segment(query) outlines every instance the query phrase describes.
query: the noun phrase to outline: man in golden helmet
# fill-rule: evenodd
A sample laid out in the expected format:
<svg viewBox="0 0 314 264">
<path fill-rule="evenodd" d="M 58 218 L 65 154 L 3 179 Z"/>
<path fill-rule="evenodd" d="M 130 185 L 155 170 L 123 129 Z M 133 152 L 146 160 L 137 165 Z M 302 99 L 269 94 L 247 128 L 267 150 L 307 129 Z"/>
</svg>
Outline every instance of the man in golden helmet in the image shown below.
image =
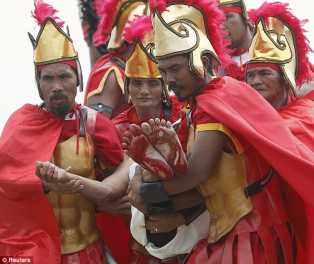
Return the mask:
<svg viewBox="0 0 314 264">
<path fill-rule="evenodd" d="M 104 247 L 100 232 L 96 225 L 96 205 L 84 195 L 68 194 L 66 186 L 60 185 L 56 186 L 44 181 L 40 181 L 36 174 L 42 176 L 52 173 L 44 167 L 45 161 L 49 161 L 69 171 L 96 181 L 95 168 L 97 163 L 102 164 L 103 168 L 116 166 L 121 162 L 123 157 L 118 135 L 112 123 L 106 118 L 91 109 L 79 105 L 75 101 L 78 86 L 82 84 L 78 55 L 68 34 L 62 30 L 63 22 L 55 15 L 56 10 L 51 6 L 39 0 L 35 4 L 33 15 L 40 26 L 40 31 L 36 38 L 30 37 L 34 47 L 34 62 L 39 94 L 43 102 L 41 105 L 26 104 L 15 112 L 8 121 L 3 131 L 0 142 L 1 170 L 1 208 L 5 213 L 1 213 L 1 228 L 0 251 L 4 255 L 21 257 L 30 256 L 35 263 L 91 263 L 107 263 Z"/>
<path fill-rule="evenodd" d="M 302 97 L 297 97 L 298 91 L 302 85 L 311 78 L 312 72 L 308 56 L 311 49 L 304 33 L 303 22 L 293 15 L 287 4 L 276 2 L 274 3 L 265 3 L 255 10 L 251 10 L 251 16 L 256 25 L 255 31 L 249 51 L 249 59 L 246 66 L 246 82 L 262 96 L 267 100 L 270 105 L 279 113 L 292 133 L 308 148 L 314 152 L 313 132 L 314 120 L 312 112 L 314 108 L 313 97 L 313 91 Z M 298 263 L 307 262 L 303 258 L 312 259 L 308 252 L 301 251 L 307 247 L 308 239 L 302 236 L 302 231 L 305 232 L 307 225 L 305 222 L 311 223 L 313 221 L 302 217 L 294 222 L 295 229 L 299 231 L 298 236 L 299 249 Z M 293 215 L 301 215 L 304 208 L 293 192 L 289 196 L 291 201 L 293 200 L 296 206 L 292 208 L 289 208 Z M 308 211 L 306 215 L 312 215 Z M 311 236 L 311 233 L 305 234 Z"/>
<path fill-rule="evenodd" d="M 302 27 L 303 22 L 293 15 L 286 4 L 275 3 L 269 4 L 264 3 L 260 8 L 251 11 L 251 16 L 256 24 L 256 28 L 249 50 L 249 59 L 246 65 L 246 81 L 262 95 L 275 109 L 280 109 L 294 100 L 298 92 L 298 88 L 311 77 L 311 65 L 309 61 L 308 55 L 311 49 Z M 264 85 L 267 76 L 271 77 L 276 80 L 268 85 Z M 266 75 L 260 74 L 266 71 Z"/>
<path fill-rule="evenodd" d="M 107 43 L 108 53 L 102 56 L 97 60 L 92 69 L 87 83 L 85 95 L 85 104 L 111 118 L 117 115 L 127 107 L 127 100 L 124 89 L 125 67 L 125 62 L 132 47 L 125 40 L 123 36 L 123 31 L 126 24 L 136 16 L 145 14 L 149 11 L 145 0 L 134 0 L 130 1 L 122 0 L 109 0 L 111 1 L 98 0 L 96 6 L 96 11 L 101 18 L 96 31 L 93 35 L 93 43 L 95 47 Z"/>
<path fill-rule="evenodd" d="M 155 117 L 164 118 L 173 124 L 179 117 L 179 104 L 174 96 L 169 96 L 167 89 L 159 71 L 156 62 L 152 53 L 152 26 L 150 17 L 146 16 L 140 16 L 130 23 L 124 31 L 124 37 L 128 42 L 133 44 L 133 48 L 126 63 L 126 74 L 125 87 L 130 99 L 131 105 L 128 109 L 117 116 L 113 120 L 120 133 L 122 139 L 125 132 L 131 129 L 132 124 L 137 124 Z M 124 161 L 116 172 L 105 179 L 102 183 L 96 184 L 90 180 L 67 172 L 51 164 L 48 166 L 55 167 L 55 172 L 52 176 L 54 183 L 62 182 L 67 185 L 72 181 L 80 182 L 84 187 L 81 192 L 87 195 L 105 210 L 108 210 L 109 197 L 113 197 L 117 200 L 123 201 L 129 182 L 129 167 L 132 162 L 127 156 Z M 134 207 L 132 210 L 131 228 L 132 234 L 135 239 L 132 247 L 134 252 L 133 256 L 132 263 L 163 263 L 160 259 L 161 253 L 156 252 L 152 254 L 149 249 L 152 248 L 152 243 L 148 246 L 141 241 L 146 237 L 146 231 L 140 210 Z M 160 221 L 157 222 L 153 220 L 147 219 L 146 223 L 147 227 L 147 232 L 151 232 L 149 239 L 155 240 L 159 237 L 160 244 L 162 234 L 166 240 L 171 230 L 176 229 L 177 225 L 183 225 L 184 221 L 183 216 L 179 217 L 179 213 L 166 216 L 159 214 Z M 171 261 L 171 263 L 179 263 L 180 258 L 176 255 Z M 195 190 L 192 196 L 200 198 L 200 196 Z M 134 220 L 140 216 L 140 221 Z M 157 233 L 153 230 L 160 228 Z M 78 191 L 73 187 L 73 192 Z M 167 263 L 171 260 L 167 257 Z M 130 167 L 134 168 L 135 164 Z M 144 248 L 147 247 L 148 251 Z"/>
<path fill-rule="evenodd" d="M 147 185 L 145 181 L 146 175 L 140 171 L 136 172 L 131 183 L 131 203 L 139 208 L 153 192 L 155 197 L 178 194 L 197 187 L 202 195 L 208 211 L 210 221 L 199 222 L 200 227 L 207 225 L 208 231 L 205 240 L 200 234 L 198 243 L 190 253 L 185 263 L 293 263 L 296 253 L 294 245 L 297 236 L 306 234 L 306 226 L 299 234 L 300 229 L 295 230 L 294 218 L 288 214 L 283 193 L 287 191 L 283 187 L 282 182 L 299 195 L 299 199 L 313 207 L 314 201 L 311 193 L 314 183 L 311 177 L 314 171 L 313 152 L 305 146 L 290 131 L 283 120 L 268 102 L 249 86 L 230 77 L 215 77 L 215 64 L 230 62 L 226 56 L 220 25 L 224 23 L 224 16 L 213 1 L 195 1 L 172 1 L 168 3 L 164 1 L 152 1 L 155 51 L 159 70 L 166 82 L 180 100 L 185 100 L 191 111 L 180 129 L 190 128 L 187 150 L 188 164 L 186 170 L 178 171 L 173 162 L 164 158 L 155 158 L 159 155 L 165 157 L 165 148 L 159 148 L 159 142 L 172 142 L 175 134 L 172 129 L 165 121 L 151 120 L 138 126 L 134 125 L 129 134 L 125 134 L 124 145 L 131 157 L 135 159 L 141 155 L 143 164 L 151 162 L 155 167 L 162 168 L 169 166 L 172 170 L 165 176 L 159 172 L 159 176 L 167 178 L 167 181 Z M 309 188 L 303 188 L 305 183 Z M 163 247 L 174 245 L 168 244 Z"/>
</svg>

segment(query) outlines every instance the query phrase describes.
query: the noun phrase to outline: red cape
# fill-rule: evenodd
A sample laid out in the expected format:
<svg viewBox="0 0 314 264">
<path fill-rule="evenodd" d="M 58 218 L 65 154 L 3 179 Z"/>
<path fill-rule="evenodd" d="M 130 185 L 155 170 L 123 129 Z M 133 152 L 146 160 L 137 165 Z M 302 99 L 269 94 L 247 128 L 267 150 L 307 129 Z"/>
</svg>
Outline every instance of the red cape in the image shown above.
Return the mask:
<svg viewBox="0 0 314 264">
<path fill-rule="evenodd" d="M 0 158 L 1 162 L 0 171 L 0 249 L 1 255 L 26 256 L 33 257 L 34 263 L 60 263 L 60 246 L 58 226 L 55 220 L 54 214 L 49 202 L 43 192 L 41 182 L 35 174 L 35 162 L 38 160 L 50 160 L 61 133 L 63 121 L 33 105 L 25 105 L 14 113 L 7 122 L 0 140 Z"/>
<path fill-rule="evenodd" d="M 298 203 L 299 207 L 293 206 L 288 209 L 294 211 L 292 215 L 306 216 L 307 219 L 300 217 L 293 223 L 297 231 L 301 232 L 300 237 L 308 259 L 314 259 L 313 253 L 314 245 L 312 239 L 314 231 L 312 230 L 314 225 L 313 211 L 314 201 L 313 191 L 314 187 L 314 157 L 313 152 L 314 142 L 309 140 L 303 142 L 293 134 L 277 111 L 261 96 L 253 89 L 249 86 L 232 78 L 226 77 L 214 79 L 202 93 L 196 97 L 196 106 L 200 108 L 218 121 L 226 125 L 239 139 L 243 140 L 253 146 L 260 154 L 279 174 L 293 192 L 300 199 L 296 200 L 292 196 L 290 201 L 292 205 L 294 201 Z M 298 256 L 303 259 L 303 255 Z"/>
</svg>

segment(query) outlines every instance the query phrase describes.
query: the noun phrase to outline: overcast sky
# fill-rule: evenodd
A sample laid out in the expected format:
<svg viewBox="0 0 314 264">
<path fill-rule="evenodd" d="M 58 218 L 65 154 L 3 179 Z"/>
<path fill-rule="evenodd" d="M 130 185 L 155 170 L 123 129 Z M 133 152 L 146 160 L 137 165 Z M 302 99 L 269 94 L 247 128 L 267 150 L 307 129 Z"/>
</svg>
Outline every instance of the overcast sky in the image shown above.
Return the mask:
<svg viewBox="0 0 314 264">
<path fill-rule="evenodd" d="M 1 82 L 0 111 L 0 132 L 11 113 L 26 103 L 40 103 L 34 79 L 33 50 L 26 32 L 31 32 L 36 38 L 38 30 L 38 27 L 30 14 L 33 9 L 33 0 L 10 0 L 3 1 L 1 6 L 2 12 L 0 19 L 1 30 L 0 55 Z M 53 4 L 55 8 L 60 11 L 59 15 L 69 26 L 72 39 L 79 55 L 82 66 L 85 83 L 86 82 L 90 67 L 87 47 L 83 39 L 78 13 L 77 0 L 46 0 L 46 2 Z M 289 2 L 296 15 L 300 18 L 308 18 L 309 22 L 306 29 L 313 31 L 308 33 L 308 37 L 313 44 L 314 42 L 314 18 L 311 13 L 313 9 L 314 3 L 309 0 L 290 0 L 284 2 Z M 248 8 L 256 8 L 264 2 L 260 0 L 246 0 Z M 84 94 L 80 94 L 77 101 L 81 102 Z"/>
</svg>

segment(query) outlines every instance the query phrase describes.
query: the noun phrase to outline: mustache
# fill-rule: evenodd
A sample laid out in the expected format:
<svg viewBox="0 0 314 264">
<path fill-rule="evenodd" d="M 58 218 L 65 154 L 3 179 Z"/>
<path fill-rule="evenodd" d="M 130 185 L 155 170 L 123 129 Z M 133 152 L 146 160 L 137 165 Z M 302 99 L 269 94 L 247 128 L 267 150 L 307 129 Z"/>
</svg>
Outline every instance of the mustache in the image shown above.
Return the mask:
<svg viewBox="0 0 314 264">
<path fill-rule="evenodd" d="M 67 99 L 69 98 L 62 92 L 58 92 L 60 93 L 55 93 L 50 96 L 49 98 L 50 102 L 52 100 Z"/>
</svg>

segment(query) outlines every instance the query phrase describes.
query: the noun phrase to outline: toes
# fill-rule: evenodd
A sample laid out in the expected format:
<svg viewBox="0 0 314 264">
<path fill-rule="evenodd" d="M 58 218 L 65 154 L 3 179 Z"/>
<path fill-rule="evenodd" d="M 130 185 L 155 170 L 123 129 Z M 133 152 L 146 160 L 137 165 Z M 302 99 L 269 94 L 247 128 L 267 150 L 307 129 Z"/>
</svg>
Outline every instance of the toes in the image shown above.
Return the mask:
<svg viewBox="0 0 314 264">
<path fill-rule="evenodd" d="M 167 121 L 164 119 L 163 118 L 160 122 L 161 127 L 162 126 L 166 126 Z"/>
<path fill-rule="evenodd" d="M 155 118 L 155 126 L 158 127 L 161 125 L 161 120 L 159 118 Z"/>
<path fill-rule="evenodd" d="M 150 135 L 152 133 L 152 129 L 149 123 L 145 122 L 143 123 L 142 123 L 141 127 L 143 132 L 147 135 Z"/>
<path fill-rule="evenodd" d="M 129 130 L 133 137 L 134 136 L 138 136 L 142 134 L 142 131 L 140 126 L 133 124 L 131 124 L 129 128 Z"/>
</svg>

